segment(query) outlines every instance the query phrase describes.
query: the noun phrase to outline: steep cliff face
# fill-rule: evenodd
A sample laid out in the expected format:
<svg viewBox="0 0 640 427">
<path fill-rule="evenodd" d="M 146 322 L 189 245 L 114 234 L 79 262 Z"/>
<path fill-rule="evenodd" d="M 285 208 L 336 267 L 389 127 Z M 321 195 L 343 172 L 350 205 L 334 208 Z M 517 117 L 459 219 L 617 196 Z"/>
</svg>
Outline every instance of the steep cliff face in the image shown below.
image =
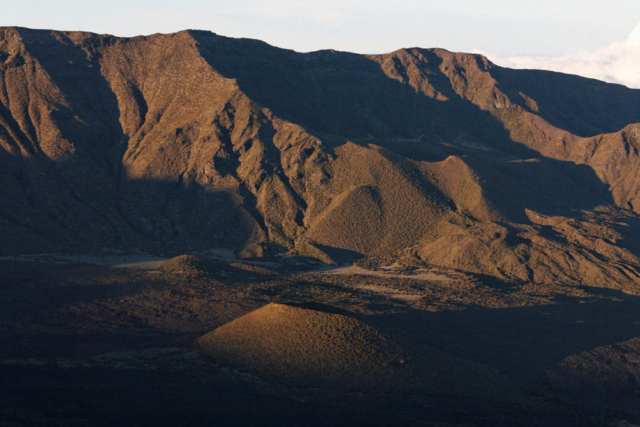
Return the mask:
<svg viewBox="0 0 640 427">
<path fill-rule="evenodd" d="M 0 226 L 2 253 L 78 250 L 89 247 L 122 247 L 186 251 L 227 246 L 246 256 L 290 250 L 328 260 L 334 248 L 353 255 L 415 257 L 432 264 L 516 280 L 602 283 L 608 280 L 633 284 L 638 280 L 638 219 L 640 191 L 637 172 L 640 129 L 640 91 L 569 75 L 500 68 L 478 55 L 452 53 L 439 49 L 404 49 L 384 55 L 367 56 L 330 51 L 301 54 L 251 40 L 226 38 L 210 33 L 192 31 L 127 39 L 85 33 L 4 28 L 0 30 Z"/>
<path fill-rule="evenodd" d="M 306 201 L 296 192 L 305 190 L 292 180 L 308 162 L 309 173 L 327 157 L 319 151 L 322 143 L 299 126 L 281 120 L 249 99 L 233 80 L 222 77 L 201 58 L 189 33 L 125 40 L 79 33 L 54 33 L 7 29 L 5 39 L 14 40 L 15 46 L 5 48 L 24 59 L 19 71 L 8 70 L 3 77 L 9 92 L 3 100 L 9 120 L 2 123 L 7 134 L 3 141 L 7 160 L 17 164 L 10 170 L 20 174 L 32 162 L 43 178 L 29 176 L 20 189 L 15 182 L 6 184 L 6 201 L 29 195 L 32 201 L 25 206 L 5 206 L 4 214 L 14 220 L 30 212 L 29 225 L 50 235 L 52 241 L 60 241 L 58 234 L 98 244 L 124 244 L 143 245 L 152 242 L 198 247 L 217 245 L 238 248 L 268 240 L 286 244 L 300 232 Z M 48 197 L 55 198 L 62 216 L 70 216 L 70 230 L 56 230 L 63 217 L 49 218 Z M 95 204 L 77 207 L 78 212 L 70 214 L 68 205 Z M 60 175 L 60 181 L 51 182 L 49 175 Z M 44 167 L 52 169 L 49 173 L 39 170 Z M 81 227 L 93 230 L 83 234 Z"/>
</svg>

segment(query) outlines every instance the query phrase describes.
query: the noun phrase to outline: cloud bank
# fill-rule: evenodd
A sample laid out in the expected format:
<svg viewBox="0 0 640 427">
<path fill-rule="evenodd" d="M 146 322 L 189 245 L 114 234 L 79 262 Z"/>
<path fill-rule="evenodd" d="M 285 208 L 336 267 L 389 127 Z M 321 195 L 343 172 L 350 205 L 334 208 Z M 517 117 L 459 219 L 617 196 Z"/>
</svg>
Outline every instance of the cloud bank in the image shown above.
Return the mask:
<svg viewBox="0 0 640 427">
<path fill-rule="evenodd" d="M 633 88 L 640 88 L 640 22 L 632 31 L 624 42 L 617 42 L 596 51 L 565 55 L 560 57 L 542 57 L 524 56 L 504 57 L 476 50 L 473 53 L 480 53 L 488 57 L 492 62 L 505 67 L 523 69 L 541 69 L 578 75 L 624 85 Z"/>
</svg>

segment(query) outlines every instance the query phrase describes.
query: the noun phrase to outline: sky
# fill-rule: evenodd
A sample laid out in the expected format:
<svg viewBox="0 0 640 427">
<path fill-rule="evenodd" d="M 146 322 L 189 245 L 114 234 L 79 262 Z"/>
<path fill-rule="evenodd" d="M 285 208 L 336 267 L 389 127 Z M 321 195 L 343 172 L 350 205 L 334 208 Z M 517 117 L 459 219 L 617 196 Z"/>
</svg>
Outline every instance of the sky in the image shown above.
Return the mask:
<svg viewBox="0 0 640 427">
<path fill-rule="evenodd" d="M 1 0 L 0 26 L 17 26 L 63 30 L 81 30 L 125 36 L 167 33 L 188 29 L 208 30 L 225 36 L 261 39 L 273 45 L 303 52 L 329 48 L 360 53 L 383 53 L 406 47 L 439 47 L 454 51 L 483 53 L 497 64 L 517 68 L 536 68 L 573 73 L 640 88 L 640 4 L 639 0 L 484 0 L 182 0 Z"/>
</svg>

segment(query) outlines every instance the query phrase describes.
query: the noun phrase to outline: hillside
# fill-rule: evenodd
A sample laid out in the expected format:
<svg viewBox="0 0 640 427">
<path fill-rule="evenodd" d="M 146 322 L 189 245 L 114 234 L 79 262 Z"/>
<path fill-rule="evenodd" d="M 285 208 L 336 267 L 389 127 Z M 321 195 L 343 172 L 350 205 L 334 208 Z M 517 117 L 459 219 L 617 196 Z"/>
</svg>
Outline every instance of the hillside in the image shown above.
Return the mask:
<svg viewBox="0 0 640 427">
<path fill-rule="evenodd" d="M 352 317 L 316 309 L 272 303 L 218 328 L 200 338 L 196 344 L 200 354 L 207 358 L 284 381 L 305 386 L 326 386 L 344 388 L 377 387 L 408 383 L 411 377 L 405 363 L 406 357 L 393 341 Z"/>
<path fill-rule="evenodd" d="M 276 48 L 256 40 L 234 39 L 196 30 L 128 39 L 87 33 L 1 28 L 0 41 L 0 253 L 7 254 L 118 248 L 181 253 L 224 246 L 245 257 L 288 253 L 313 256 L 329 263 L 356 257 L 387 257 L 523 282 L 578 283 L 636 293 L 640 277 L 638 150 L 640 141 L 640 91 L 575 76 L 542 71 L 502 69 L 481 56 L 434 49 L 402 49 L 382 56 L 329 51 L 302 53 Z"/>
</svg>

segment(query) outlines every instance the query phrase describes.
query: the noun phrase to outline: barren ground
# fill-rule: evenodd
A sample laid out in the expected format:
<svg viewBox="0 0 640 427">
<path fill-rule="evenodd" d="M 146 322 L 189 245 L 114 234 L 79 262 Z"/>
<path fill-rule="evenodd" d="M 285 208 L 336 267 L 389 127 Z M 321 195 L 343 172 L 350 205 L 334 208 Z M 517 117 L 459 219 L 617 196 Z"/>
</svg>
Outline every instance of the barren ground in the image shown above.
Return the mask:
<svg viewBox="0 0 640 427">
<path fill-rule="evenodd" d="M 637 365 L 630 364 L 623 394 L 601 386 L 579 371 L 575 360 L 590 360 L 589 374 L 598 373 L 597 359 L 581 353 L 627 341 L 626 352 L 640 334 L 639 297 L 605 289 L 498 282 L 487 278 L 450 272 L 370 270 L 352 266 L 322 271 L 300 259 L 269 269 L 235 262 L 219 274 L 190 278 L 142 268 L 112 268 L 117 266 L 160 261 L 135 255 L 101 259 L 103 265 L 89 265 L 86 258 L 75 258 L 76 264 L 0 259 L 0 375 L 4 384 L 0 407 L 2 425 L 179 425 L 200 425 L 214 418 L 224 425 L 247 423 L 278 425 L 354 423 L 385 425 L 600 425 L 621 421 L 639 422 L 636 400 L 639 387 L 632 377 Z M 246 372 L 239 372 L 198 359 L 192 349 L 194 341 L 204 334 L 270 302 L 299 303 L 311 301 L 329 305 L 348 312 L 389 335 L 420 357 L 433 388 L 411 396 L 388 394 L 383 390 L 353 393 L 289 387 Z"/>
</svg>

